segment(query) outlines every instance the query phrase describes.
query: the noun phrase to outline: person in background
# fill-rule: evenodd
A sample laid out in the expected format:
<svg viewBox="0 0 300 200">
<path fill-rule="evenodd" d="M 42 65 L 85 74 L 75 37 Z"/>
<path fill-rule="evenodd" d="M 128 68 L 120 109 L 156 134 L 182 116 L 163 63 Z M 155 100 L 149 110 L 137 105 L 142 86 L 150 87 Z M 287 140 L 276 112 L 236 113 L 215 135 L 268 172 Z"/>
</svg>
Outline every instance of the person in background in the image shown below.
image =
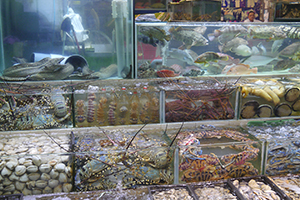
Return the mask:
<svg viewBox="0 0 300 200">
<path fill-rule="evenodd" d="M 256 20 L 255 17 L 255 12 L 253 11 L 249 11 L 248 15 L 248 19 L 244 20 L 244 22 L 262 22 L 260 20 Z"/>
</svg>

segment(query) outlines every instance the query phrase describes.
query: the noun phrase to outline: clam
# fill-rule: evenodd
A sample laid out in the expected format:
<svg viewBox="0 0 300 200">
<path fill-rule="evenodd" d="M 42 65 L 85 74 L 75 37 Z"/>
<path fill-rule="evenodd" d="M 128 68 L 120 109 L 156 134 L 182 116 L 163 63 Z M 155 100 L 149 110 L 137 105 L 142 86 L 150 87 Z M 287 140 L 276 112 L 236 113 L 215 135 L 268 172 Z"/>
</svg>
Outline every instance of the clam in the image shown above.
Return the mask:
<svg viewBox="0 0 300 200">
<path fill-rule="evenodd" d="M 11 182 L 8 178 L 4 178 L 3 183 L 2 181 L 3 186 L 7 186 L 12 184 L 12 180 Z"/>
<path fill-rule="evenodd" d="M 26 173 L 20 177 L 19 181 L 24 182 L 30 181 L 29 180 L 28 175 Z"/>
<path fill-rule="evenodd" d="M 2 170 L 6 164 L 6 161 L 1 161 L 0 166 L 0 170 Z"/>
<path fill-rule="evenodd" d="M 294 87 L 289 89 L 288 89 L 285 95 L 285 100 L 289 102 L 293 102 L 294 101 L 299 97 L 300 93 L 300 92 L 299 88 Z"/>
<path fill-rule="evenodd" d="M 25 195 L 32 195 L 32 191 L 28 189 L 26 187 L 22 190 L 22 194 Z"/>
<path fill-rule="evenodd" d="M 34 156 L 32 157 L 32 161 L 36 166 L 40 166 L 42 163 L 40 156 Z"/>
<path fill-rule="evenodd" d="M 69 192 L 72 190 L 72 184 L 68 183 L 64 183 L 62 187 L 63 191 L 64 192 L 68 193 Z"/>
<path fill-rule="evenodd" d="M 42 173 L 41 178 L 40 176 L 41 180 L 46 180 L 47 181 L 51 179 L 50 175 L 46 173 Z"/>
<path fill-rule="evenodd" d="M 22 191 L 24 188 L 25 187 L 25 183 L 24 183 L 17 181 L 16 180 L 15 185 L 16 189 Z"/>
<path fill-rule="evenodd" d="M 63 172 L 64 171 L 66 166 L 64 165 L 66 164 L 61 163 L 57 163 L 59 164 L 55 165 L 54 169 L 55 169 L 59 172 Z"/>
<path fill-rule="evenodd" d="M 12 171 L 5 167 L 4 167 L 1 172 L 1 175 L 4 176 L 10 176 L 12 172 Z"/>
<path fill-rule="evenodd" d="M 15 169 L 15 173 L 18 177 L 19 176 L 23 175 L 26 171 L 26 167 L 23 165 L 18 165 Z"/>
<path fill-rule="evenodd" d="M 68 179 L 66 174 L 64 173 L 60 173 L 59 176 L 59 182 L 64 183 L 66 183 Z"/>
<path fill-rule="evenodd" d="M 20 177 L 15 175 L 15 173 L 13 173 L 9 176 L 9 180 L 14 181 L 18 181 Z"/>
<path fill-rule="evenodd" d="M 32 188 L 32 193 L 33 195 L 37 195 L 42 194 L 42 190 L 40 189 L 34 188 L 33 190 Z"/>
<path fill-rule="evenodd" d="M 31 158 L 30 160 L 25 160 L 23 164 L 23 165 L 27 167 L 33 165 Z"/>
<path fill-rule="evenodd" d="M 3 188 L 5 189 L 2 189 L 6 192 L 13 192 L 15 190 L 15 186 L 12 184 L 10 185 L 9 185 Z"/>
<path fill-rule="evenodd" d="M 37 180 L 36 183 L 36 187 L 41 188 L 45 188 L 47 186 L 48 182 L 44 180 Z"/>
<path fill-rule="evenodd" d="M 6 163 L 6 167 L 10 170 L 14 170 L 14 169 L 18 164 L 18 160 L 11 160 Z"/>
<path fill-rule="evenodd" d="M 59 182 L 58 180 L 50 179 L 48 182 L 48 186 L 52 188 L 56 188 L 54 187 L 58 186 Z"/>
<path fill-rule="evenodd" d="M 38 173 L 30 173 L 29 175 L 28 173 L 28 178 L 33 181 L 35 181 L 39 179 L 40 178 L 40 174 Z"/>
<path fill-rule="evenodd" d="M 62 185 L 57 185 L 59 186 L 56 186 L 53 190 L 54 193 L 61 193 L 62 191 Z"/>
<path fill-rule="evenodd" d="M 280 103 L 282 104 L 278 104 L 274 109 L 274 113 L 277 117 L 290 116 L 292 114 L 292 110 L 290 106 L 286 103 Z"/>
<path fill-rule="evenodd" d="M 262 118 L 265 117 L 271 117 L 273 113 L 273 109 L 270 105 L 266 104 L 262 104 L 264 105 L 260 105 L 257 110 L 257 113 L 258 117 Z"/>
<path fill-rule="evenodd" d="M 48 194 L 52 193 L 52 188 L 51 188 L 48 186 L 47 186 L 43 189 L 42 193 L 44 194 Z"/>
<path fill-rule="evenodd" d="M 52 169 L 50 173 L 50 177 L 53 179 L 57 178 L 59 175 L 59 173 L 54 169 Z"/>
<path fill-rule="evenodd" d="M 27 183 L 26 181 L 26 186 L 28 189 L 32 189 L 35 188 L 36 184 L 36 181 L 28 181 Z"/>
<path fill-rule="evenodd" d="M 52 167 L 51 166 L 50 164 L 41 164 L 39 168 L 40 172 L 45 173 L 49 173 L 50 172 Z"/>
<path fill-rule="evenodd" d="M 32 173 L 33 173 L 38 171 L 38 167 L 35 165 L 31 165 L 27 166 L 27 172 Z"/>
</svg>

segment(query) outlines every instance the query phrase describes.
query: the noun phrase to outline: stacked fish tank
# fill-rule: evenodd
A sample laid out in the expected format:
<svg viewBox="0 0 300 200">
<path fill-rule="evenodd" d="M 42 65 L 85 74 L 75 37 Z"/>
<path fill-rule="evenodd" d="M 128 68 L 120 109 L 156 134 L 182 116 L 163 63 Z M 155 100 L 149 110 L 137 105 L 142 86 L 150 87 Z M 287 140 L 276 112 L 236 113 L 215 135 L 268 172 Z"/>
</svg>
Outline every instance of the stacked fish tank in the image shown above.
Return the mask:
<svg viewBox="0 0 300 200">
<path fill-rule="evenodd" d="M 130 1 L 114 0 L 102 1 L 98 0 L 80 1 L 58 0 L 51 0 L 46 2 L 42 0 L 26 1 L 1 1 L 1 23 L 3 28 L 1 28 L 1 64 L 0 68 L 2 75 L 2 80 L 9 81 L 22 81 L 57 80 L 74 79 L 79 80 L 117 78 L 119 79 L 132 77 L 131 71 L 132 63 L 132 52 L 133 8 Z"/>
<path fill-rule="evenodd" d="M 171 22 L 167 23 L 163 22 L 158 22 L 144 23 L 140 22 L 136 24 L 136 31 L 137 49 L 136 56 L 137 78 L 172 77 L 193 76 L 199 77 L 204 76 L 233 76 L 254 75 L 258 76 L 279 75 L 287 75 L 299 73 L 299 47 L 300 29 L 298 23 L 221 23 L 205 22 L 207 23 L 194 22 Z"/>
</svg>

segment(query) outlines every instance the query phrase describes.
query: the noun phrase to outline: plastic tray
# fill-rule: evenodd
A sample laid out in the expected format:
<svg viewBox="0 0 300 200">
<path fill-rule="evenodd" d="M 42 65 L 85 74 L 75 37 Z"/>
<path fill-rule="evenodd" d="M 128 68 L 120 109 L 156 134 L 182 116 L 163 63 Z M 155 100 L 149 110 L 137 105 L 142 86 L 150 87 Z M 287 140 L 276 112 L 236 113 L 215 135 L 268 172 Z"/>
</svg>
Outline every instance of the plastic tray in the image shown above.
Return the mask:
<svg viewBox="0 0 300 200">
<path fill-rule="evenodd" d="M 291 200 L 291 198 L 287 195 L 272 181 L 266 176 L 264 175 L 260 175 L 262 176 L 256 176 L 244 177 L 232 179 L 228 179 L 228 184 L 232 187 L 236 188 L 237 191 L 238 189 L 233 185 L 233 181 L 236 180 L 248 182 L 252 179 L 256 180 L 254 181 L 259 181 L 264 183 L 268 185 L 272 188 L 273 192 L 274 190 L 280 198 L 280 199 L 285 200 Z"/>
<path fill-rule="evenodd" d="M 2 195 L 0 196 L 0 200 L 23 200 L 23 194 L 13 194 L 9 195 Z"/>
<path fill-rule="evenodd" d="M 193 193 L 196 195 L 197 199 L 199 199 L 199 198 L 195 190 L 199 188 L 206 188 L 210 187 L 214 188 L 215 186 L 219 186 L 230 190 L 230 193 L 237 197 L 238 200 L 245 200 L 245 199 L 242 194 L 238 191 L 236 187 L 231 187 L 231 185 L 227 183 L 229 182 L 223 181 L 214 181 L 210 182 L 206 182 L 196 183 L 190 184 L 190 187 Z"/>
<path fill-rule="evenodd" d="M 153 195 L 156 192 L 169 191 L 167 190 L 174 189 L 186 189 L 189 193 L 191 197 L 195 200 L 198 200 L 197 196 L 194 193 L 191 189 L 189 185 L 155 185 L 153 186 L 148 186 L 149 195 L 151 200 L 154 200 Z"/>
</svg>

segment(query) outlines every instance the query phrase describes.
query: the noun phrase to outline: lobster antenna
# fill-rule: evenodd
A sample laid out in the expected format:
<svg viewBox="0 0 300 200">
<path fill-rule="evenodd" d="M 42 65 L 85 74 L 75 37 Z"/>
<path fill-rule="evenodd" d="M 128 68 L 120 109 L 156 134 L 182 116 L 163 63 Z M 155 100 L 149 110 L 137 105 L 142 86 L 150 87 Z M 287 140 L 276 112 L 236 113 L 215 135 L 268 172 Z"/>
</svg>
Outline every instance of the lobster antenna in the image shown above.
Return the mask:
<svg viewBox="0 0 300 200">
<path fill-rule="evenodd" d="M 126 148 L 127 151 L 132 142 L 140 131 L 148 124 L 144 124 L 135 134 L 132 138 L 128 144 Z"/>
<path fill-rule="evenodd" d="M 173 139 L 170 145 L 170 148 L 172 146 L 174 142 L 181 130 L 184 124 L 184 122 L 182 122 L 181 126 L 177 133 Z"/>
<path fill-rule="evenodd" d="M 69 151 L 63 147 L 58 143 L 56 142 L 52 136 L 49 135 L 51 134 L 49 134 L 44 130 L 42 131 L 55 143 L 61 148 L 67 152 L 71 152 Z"/>
</svg>

